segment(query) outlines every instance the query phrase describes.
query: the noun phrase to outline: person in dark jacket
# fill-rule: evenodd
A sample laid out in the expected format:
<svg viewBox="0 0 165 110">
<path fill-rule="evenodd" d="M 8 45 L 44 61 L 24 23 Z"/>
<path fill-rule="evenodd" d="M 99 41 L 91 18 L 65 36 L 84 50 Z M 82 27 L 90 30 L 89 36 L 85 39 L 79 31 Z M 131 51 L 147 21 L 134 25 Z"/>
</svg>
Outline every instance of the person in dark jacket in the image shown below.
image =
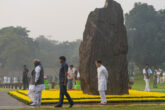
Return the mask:
<svg viewBox="0 0 165 110">
<path fill-rule="evenodd" d="M 29 70 L 28 70 L 26 65 L 24 65 L 23 68 L 23 76 L 22 80 L 23 84 L 23 90 L 24 90 L 28 89 L 29 85 L 29 81 L 28 74 Z"/>
<path fill-rule="evenodd" d="M 61 64 L 61 67 L 59 73 L 59 79 L 60 83 L 59 81 L 60 89 L 60 99 L 59 103 L 54 107 L 62 107 L 64 98 L 64 94 L 66 96 L 70 104 L 69 108 L 70 106 L 71 108 L 74 104 L 74 103 L 67 91 L 67 79 L 68 65 L 66 62 L 66 58 L 63 56 L 62 55 L 59 59 Z"/>
</svg>

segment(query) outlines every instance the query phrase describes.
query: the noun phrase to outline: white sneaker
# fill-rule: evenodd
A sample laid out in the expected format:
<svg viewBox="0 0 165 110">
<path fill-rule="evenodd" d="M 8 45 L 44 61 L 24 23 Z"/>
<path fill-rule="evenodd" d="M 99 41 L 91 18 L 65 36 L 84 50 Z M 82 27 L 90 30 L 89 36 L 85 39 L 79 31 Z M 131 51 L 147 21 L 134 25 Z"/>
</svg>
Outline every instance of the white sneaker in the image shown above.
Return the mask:
<svg viewBox="0 0 165 110">
<path fill-rule="evenodd" d="M 41 103 L 36 104 L 39 106 L 41 106 Z"/>
<path fill-rule="evenodd" d="M 31 106 L 37 106 L 37 104 L 36 103 L 32 103 L 32 104 L 29 105 Z"/>
<path fill-rule="evenodd" d="M 104 105 L 108 104 L 106 103 L 108 102 L 102 102 L 99 104 Z"/>
</svg>

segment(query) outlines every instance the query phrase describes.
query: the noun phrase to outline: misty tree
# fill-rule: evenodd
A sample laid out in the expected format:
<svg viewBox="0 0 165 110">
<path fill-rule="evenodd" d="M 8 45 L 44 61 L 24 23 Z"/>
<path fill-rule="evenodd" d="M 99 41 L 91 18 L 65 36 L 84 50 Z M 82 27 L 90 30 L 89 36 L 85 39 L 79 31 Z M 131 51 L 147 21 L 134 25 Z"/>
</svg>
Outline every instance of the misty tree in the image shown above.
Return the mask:
<svg viewBox="0 0 165 110">
<path fill-rule="evenodd" d="M 15 69 L 17 70 L 21 68 L 22 66 L 23 65 L 27 63 L 28 64 L 30 64 L 30 62 L 35 56 L 35 45 L 32 39 L 28 37 L 28 33 L 29 31 L 25 29 L 27 28 L 17 27 L 7 27 L 0 30 L 0 51 L 1 49 L 0 56 L 0 64 L 1 68 Z"/>
<path fill-rule="evenodd" d="M 59 66 L 59 56 L 66 56 L 67 59 L 69 64 L 73 64 L 73 65 L 77 66 L 79 57 L 78 54 L 79 47 L 81 40 L 78 40 L 70 42 L 67 41 L 63 42 L 56 41 L 47 39 L 45 36 L 41 36 L 36 39 L 36 44 L 37 42 L 38 47 L 37 47 L 39 51 L 38 50 L 38 55 L 46 67 L 51 68 L 58 68 Z"/>
<path fill-rule="evenodd" d="M 134 7 L 130 12 L 126 14 L 125 19 L 126 17 L 126 25 L 128 34 L 129 48 L 129 53 L 128 55 L 129 61 L 134 62 L 140 67 L 142 68 L 146 63 L 150 64 L 154 66 L 158 66 L 162 65 L 165 61 L 165 45 L 164 47 L 165 41 L 165 10 L 156 11 L 153 6 L 143 3 L 136 3 Z"/>
<path fill-rule="evenodd" d="M 67 41 L 63 42 L 52 40 L 47 39 L 46 37 L 42 35 L 35 39 L 30 38 L 28 34 L 30 31 L 29 32 L 26 28 L 20 27 L 7 27 L 0 29 L 0 71 L 3 69 L 5 69 L 9 71 L 18 71 L 22 70 L 22 65 L 26 64 L 30 68 L 32 69 L 33 65 L 33 59 L 35 58 L 39 58 L 42 62 L 45 68 L 53 69 L 58 71 L 58 69 L 60 65 L 58 59 L 59 61 L 59 56 L 63 55 L 67 57 L 68 63 L 77 66 L 79 57 L 78 55 L 78 51 L 81 40 L 78 40 L 70 42 Z"/>
</svg>

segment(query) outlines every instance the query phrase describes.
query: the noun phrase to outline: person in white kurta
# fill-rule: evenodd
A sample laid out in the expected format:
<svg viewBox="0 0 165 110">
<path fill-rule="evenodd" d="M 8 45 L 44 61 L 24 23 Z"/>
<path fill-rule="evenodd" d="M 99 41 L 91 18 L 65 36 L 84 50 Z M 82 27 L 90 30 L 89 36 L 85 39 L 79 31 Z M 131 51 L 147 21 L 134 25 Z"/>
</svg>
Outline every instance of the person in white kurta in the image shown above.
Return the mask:
<svg viewBox="0 0 165 110">
<path fill-rule="evenodd" d="M 105 94 L 105 92 L 107 89 L 107 84 L 108 76 L 108 72 L 106 68 L 101 64 L 101 61 L 97 60 L 99 61 L 96 61 L 97 70 L 98 82 L 98 89 L 101 99 L 101 104 L 106 104 L 107 102 Z"/>
<path fill-rule="evenodd" d="M 163 79 L 163 83 L 165 83 L 165 72 L 163 72 L 162 75 Z"/>
<path fill-rule="evenodd" d="M 143 68 L 144 79 L 146 84 L 145 89 L 145 91 L 149 92 L 150 90 L 149 81 L 150 83 L 150 77 L 152 73 L 152 70 L 150 69 L 148 64 L 147 63 L 144 69 Z"/>
<path fill-rule="evenodd" d="M 160 68 L 156 71 L 157 77 L 157 83 L 160 83 L 160 78 L 162 70 Z"/>
<path fill-rule="evenodd" d="M 35 93 L 35 70 L 32 70 L 30 79 L 30 83 L 28 93 L 28 95 L 32 103 L 36 102 L 35 101 L 34 97 Z"/>
<path fill-rule="evenodd" d="M 41 94 L 42 96 L 42 90 L 44 90 L 45 89 L 44 84 L 44 73 L 43 68 L 39 60 L 35 60 L 34 62 L 35 68 L 34 70 L 35 74 L 35 80 L 34 85 L 35 83 L 34 92 L 34 99 L 32 104 L 30 105 L 35 106 L 37 106 L 41 104 L 41 98 L 42 100 Z"/>
</svg>

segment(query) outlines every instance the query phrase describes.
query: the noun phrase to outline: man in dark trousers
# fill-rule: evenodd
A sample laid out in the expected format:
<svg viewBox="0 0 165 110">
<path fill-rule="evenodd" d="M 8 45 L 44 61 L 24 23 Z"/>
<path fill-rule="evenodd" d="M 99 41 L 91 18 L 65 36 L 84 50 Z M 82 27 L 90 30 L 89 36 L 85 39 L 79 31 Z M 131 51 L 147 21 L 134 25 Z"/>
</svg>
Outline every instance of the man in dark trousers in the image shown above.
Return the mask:
<svg viewBox="0 0 165 110">
<path fill-rule="evenodd" d="M 23 76 L 22 80 L 23 84 L 23 90 L 24 90 L 28 89 L 29 85 L 29 81 L 28 74 L 29 70 L 28 70 L 26 65 L 24 65 L 23 68 Z"/>
<path fill-rule="evenodd" d="M 60 87 L 60 99 L 59 103 L 54 107 L 62 107 L 64 98 L 64 94 L 66 96 L 70 104 L 69 108 L 70 107 L 71 108 L 74 104 L 74 103 L 71 98 L 67 91 L 67 79 L 68 65 L 66 62 L 66 60 L 65 56 L 61 56 L 59 59 L 61 64 L 61 67 L 59 73 L 59 79 L 60 83 L 59 81 Z"/>
</svg>

